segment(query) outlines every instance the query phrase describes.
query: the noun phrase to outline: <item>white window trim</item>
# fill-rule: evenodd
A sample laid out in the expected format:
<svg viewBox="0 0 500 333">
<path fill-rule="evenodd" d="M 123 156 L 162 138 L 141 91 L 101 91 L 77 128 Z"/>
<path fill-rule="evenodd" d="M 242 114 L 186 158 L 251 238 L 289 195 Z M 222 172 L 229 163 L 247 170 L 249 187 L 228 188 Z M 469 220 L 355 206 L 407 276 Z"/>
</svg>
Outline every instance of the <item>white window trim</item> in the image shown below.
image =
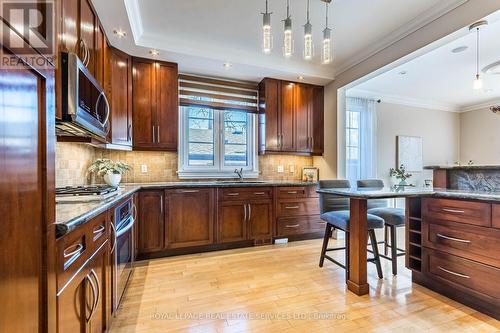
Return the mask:
<svg viewBox="0 0 500 333">
<path fill-rule="evenodd" d="M 241 168 L 237 166 L 229 167 L 220 166 L 224 155 L 224 145 L 219 144 L 215 144 L 214 159 L 214 166 L 188 166 L 188 120 L 187 112 L 182 112 L 182 105 L 179 108 L 179 143 L 178 166 L 178 177 L 181 179 L 211 179 L 215 178 L 222 179 L 232 179 L 237 177 L 234 171 Z M 248 146 L 247 158 L 249 162 L 249 166 L 243 167 L 243 178 L 259 178 L 259 169 L 257 143 L 258 137 L 256 115 L 247 112 L 248 122 L 247 138 Z M 223 114 L 222 110 L 214 109 L 214 133 L 219 136 L 217 142 L 224 142 L 224 132 L 220 125 L 223 121 Z"/>
</svg>

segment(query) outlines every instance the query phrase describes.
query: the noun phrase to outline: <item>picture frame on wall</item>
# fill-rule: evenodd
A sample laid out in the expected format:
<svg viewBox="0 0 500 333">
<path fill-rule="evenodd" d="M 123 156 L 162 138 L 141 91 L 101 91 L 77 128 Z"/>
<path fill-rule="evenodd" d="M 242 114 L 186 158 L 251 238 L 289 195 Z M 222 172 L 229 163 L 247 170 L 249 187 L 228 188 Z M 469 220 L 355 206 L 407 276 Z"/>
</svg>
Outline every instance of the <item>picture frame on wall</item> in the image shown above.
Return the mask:
<svg viewBox="0 0 500 333">
<path fill-rule="evenodd" d="M 302 170 L 302 180 L 306 182 L 317 182 L 319 179 L 319 169 L 315 167 L 304 167 Z"/>
<path fill-rule="evenodd" d="M 397 145 L 396 149 L 397 161 L 397 166 L 404 165 L 407 172 L 421 172 L 423 169 L 423 142 L 422 137 L 412 136 L 408 136 L 398 135 L 397 138 Z"/>
</svg>

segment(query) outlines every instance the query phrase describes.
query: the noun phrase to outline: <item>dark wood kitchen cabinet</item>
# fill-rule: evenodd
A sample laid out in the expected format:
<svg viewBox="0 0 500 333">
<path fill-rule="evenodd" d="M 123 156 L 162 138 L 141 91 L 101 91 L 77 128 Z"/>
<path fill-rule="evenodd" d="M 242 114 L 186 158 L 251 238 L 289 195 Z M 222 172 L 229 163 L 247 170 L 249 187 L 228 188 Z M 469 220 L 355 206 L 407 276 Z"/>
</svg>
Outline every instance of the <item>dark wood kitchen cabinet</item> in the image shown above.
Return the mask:
<svg viewBox="0 0 500 333">
<path fill-rule="evenodd" d="M 141 191 L 139 194 L 139 245 L 139 254 L 150 253 L 160 251 L 165 248 L 164 235 L 165 220 L 164 207 L 164 192 L 161 190 L 149 190 L 147 191 Z"/>
<path fill-rule="evenodd" d="M 260 96 L 259 107 L 259 141 L 259 154 L 272 153 L 287 153 L 305 155 L 323 155 L 324 128 L 324 87 L 266 78 L 259 85 Z"/>
<path fill-rule="evenodd" d="M 218 213 L 218 234 L 220 243 L 227 243 L 243 241 L 248 239 L 247 207 L 246 202 L 245 201 L 224 201 L 219 204 Z"/>
<path fill-rule="evenodd" d="M 170 249 L 209 245 L 214 243 L 214 214 L 215 200 L 214 189 L 210 188 L 184 188 L 186 189 L 165 190 L 166 224 L 166 248 Z"/>
<path fill-rule="evenodd" d="M 108 82 L 107 93 L 111 108 L 110 121 L 110 131 L 108 135 L 108 143 L 115 145 L 132 148 L 132 60 L 129 55 L 117 49 L 110 47 L 108 50 L 108 64 L 109 68 L 106 72 L 106 81 Z"/>
<path fill-rule="evenodd" d="M 178 73 L 177 64 L 173 63 L 163 62 L 139 58 L 133 58 L 133 148 L 136 150 L 146 150 L 177 151 L 178 131 Z"/>
</svg>

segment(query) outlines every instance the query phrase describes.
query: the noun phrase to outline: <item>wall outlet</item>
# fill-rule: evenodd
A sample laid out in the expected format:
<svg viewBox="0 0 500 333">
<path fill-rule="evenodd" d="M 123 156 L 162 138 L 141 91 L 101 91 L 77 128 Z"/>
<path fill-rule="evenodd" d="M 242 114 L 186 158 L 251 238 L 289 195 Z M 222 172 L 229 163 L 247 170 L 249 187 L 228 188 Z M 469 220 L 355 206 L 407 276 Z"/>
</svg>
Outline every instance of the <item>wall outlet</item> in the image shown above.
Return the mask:
<svg viewBox="0 0 500 333">
<path fill-rule="evenodd" d="M 282 165 L 278 165 L 277 170 L 278 173 L 284 173 L 284 166 Z"/>
<path fill-rule="evenodd" d="M 291 164 L 289 166 L 289 172 L 291 173 L 295 173 L 295 165 Z"/>
<path fill-rule="evenodd" d="M 143 173 L 147 173 L 148 171 L 148 166 L 146 165 L 141 165 L 141 172 Z"/>
<path fill-rule="evenodd" d="M 288 242 L 288 238 L 282 238 L 278 239 L 275 239 L 274 243 L 279 245 L 280 244 L 287 244 Z"/>
</svg>

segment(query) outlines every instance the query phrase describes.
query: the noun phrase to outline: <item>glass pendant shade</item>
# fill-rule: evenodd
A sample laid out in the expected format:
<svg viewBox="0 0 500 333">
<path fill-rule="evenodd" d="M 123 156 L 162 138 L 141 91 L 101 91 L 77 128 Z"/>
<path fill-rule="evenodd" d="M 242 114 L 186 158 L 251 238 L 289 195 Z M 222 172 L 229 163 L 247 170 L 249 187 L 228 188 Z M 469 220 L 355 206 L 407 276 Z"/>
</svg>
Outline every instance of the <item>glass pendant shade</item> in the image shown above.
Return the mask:
<svg viewBox="0 0 500 333">
<path fill-rule="evenodd" d="M 269 13 L 264 13 L 263 16 L 263 26 L 262 45 L 262 49 L 263 53 L 267 54 L 271 53 L 273 45 L 273 41 L 271 25 L 271 14 Z"/>
<path fill-rule="evenodd" d="M 283 55 L 286 57 L 291 57 L 293 54 L 293 43 L 292 26 L 292 22 L 290 17 L 288 17 L 288 18 L 284 20 L 284 32 L 283 51 Z"/>
<path fill-rule="evenodd" d="M 332 62 L 333 60 L 332 51 L 331 30 L 332 29 L 326 28 L 325 28 L 323 32 L 322 54 L 322 63 L 324 64 L 328 64 Z"/>
<path fill-rule="evenodd" d="M 312 30 L 312 26 L 310 23 L 306 23 L 304 27 L 304 51 L 303 56 L 305 60 L 311 60 L 313 56 L 314 47 L 313 46 Z"/>
<path fill-rule="evenodd" d="M 483 81 L 479 74 L 477 74 L 476 77 L 473 82 L 473 89 L 475 90 L 479 90 L 483 88 Z"/>
</svg>

